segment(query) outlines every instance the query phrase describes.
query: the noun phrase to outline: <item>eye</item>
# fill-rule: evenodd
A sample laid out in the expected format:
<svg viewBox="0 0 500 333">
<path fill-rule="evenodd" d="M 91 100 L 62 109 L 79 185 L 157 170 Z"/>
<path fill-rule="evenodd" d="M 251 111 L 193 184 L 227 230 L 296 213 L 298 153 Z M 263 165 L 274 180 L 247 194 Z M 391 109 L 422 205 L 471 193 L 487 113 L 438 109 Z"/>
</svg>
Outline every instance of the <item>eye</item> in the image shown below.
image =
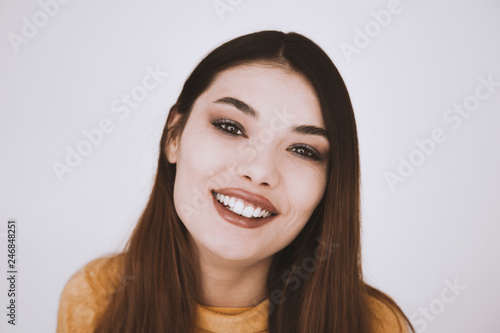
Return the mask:
<svg viewBox="0 0 500 333">
<path fill-rule="evenodd" d="M 244 133 L 243 127 L 238 123 L 229 119 L 223 118 L 212 121 L 211 120 L 212 125 L 213 125 L 224 134 L 232 136 L 245 136 Z"/>
<path fill-rule="evenodd" d="M 315 160 L 321 160 L 322 158 L 319 152 L 314 148 L 313 147 L 306 144 L 297 144 L 292 147 L 287 149 L 287 150 L 292 151 L 298 155 L 303 158 Z"/>
</svg>

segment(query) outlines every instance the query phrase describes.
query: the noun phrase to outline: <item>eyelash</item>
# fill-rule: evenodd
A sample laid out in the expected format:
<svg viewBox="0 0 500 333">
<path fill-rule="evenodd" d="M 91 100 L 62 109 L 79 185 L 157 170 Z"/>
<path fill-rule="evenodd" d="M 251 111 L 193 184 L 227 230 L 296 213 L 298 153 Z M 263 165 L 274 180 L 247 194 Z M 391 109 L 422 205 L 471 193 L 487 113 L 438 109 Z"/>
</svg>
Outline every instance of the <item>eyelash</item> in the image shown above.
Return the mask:
<svg viewBox="0 0 500 333">
<path fill-rule="evenodd" d="M 297 148 L 300 149 L 307 150 L 309 154 L 305 155 L 297 153 L 297 155 L 307 159 L 310 159 L 318 161 L 322 159 L 321 156 L 317 150 L 311 146 L 310 146 L 306 144 L 297 144 L 290 148 L 291 149 Z"/>
<path fill-rule="evenodd" d="M 247 137 L 244 133 L 242 126 L 240 125 L 236 122 L 229 119 L 223 118 L 212 121 L 211 120 L 212 125 L 213 125 L 224 134 L 231 136 L 237 136 L 240 134 L 234 133 L 223 128 L 222 125 L 231 126 L 233 126 L 236 130 L 240 131 L 243 136 Z"/>
<path fill-rule="evenodd" d="M 234 121 L 224 118 L 215 120 L 211 122 L 213 126 L 224 134 L 233 137 L 242 135 L 243 137 L 247 137 L 241 125 Z M 316 149 L 309 145 L 300 143 L 302 144 L 296 144 L 287 150 L 298 149 L 302 149 L 306 151 L 306 154 L 302 154 L 295 152 L 299 157 L 307 159 L 315 160 L 317 161 L 322 159 L 321 155 Z M 234 128 L 238 132 L 234 133 L 226 129 L 224 129 L 223 125 L 235 127 Z M 239 131 L 242 134 L 238 134 Z"/>
</svg>

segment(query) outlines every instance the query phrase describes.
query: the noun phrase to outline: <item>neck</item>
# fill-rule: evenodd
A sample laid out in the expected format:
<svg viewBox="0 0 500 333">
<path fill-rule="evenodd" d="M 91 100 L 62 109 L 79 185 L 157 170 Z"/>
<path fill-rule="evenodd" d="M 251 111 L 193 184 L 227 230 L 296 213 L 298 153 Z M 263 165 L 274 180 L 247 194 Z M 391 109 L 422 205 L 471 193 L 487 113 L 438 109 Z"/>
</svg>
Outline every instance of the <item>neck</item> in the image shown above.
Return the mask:
<svg viewBox="0 0 500 333">
<path fill-rule="evenodd" d="M 201 293 L 199 303 L 203 305 L 219 307 L 251 307 L 255 306 L 268 298 L 267 283 L 267 278 L 272 260 L 272 256 L 258 262 L 228 260 L 220 257 L 206 249 L 199 249 L 199 254 Z"/>
</svg>

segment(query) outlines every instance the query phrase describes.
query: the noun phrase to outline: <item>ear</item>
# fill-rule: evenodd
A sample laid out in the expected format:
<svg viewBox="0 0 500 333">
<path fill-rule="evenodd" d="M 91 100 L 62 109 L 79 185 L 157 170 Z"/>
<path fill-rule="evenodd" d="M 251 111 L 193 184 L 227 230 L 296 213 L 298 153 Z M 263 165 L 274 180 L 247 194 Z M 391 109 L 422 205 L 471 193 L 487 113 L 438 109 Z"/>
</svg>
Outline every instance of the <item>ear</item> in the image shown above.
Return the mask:
<svg viewBox="0 0 500 333">
<path fill-rule="evenodd" d="M 179 131 L 172 131 L 176 126 L 181 118 L 182 115 L 178 112 L 176 108 L 172 108 L 168 117 L 167 122 L 168 131 L 169 131 L 167 139 L 165 148 L 165 152 L 167 159 L 169 163 L 174 164 L 177 162 L 177 157 L 180 138 Z"/>
</svg>

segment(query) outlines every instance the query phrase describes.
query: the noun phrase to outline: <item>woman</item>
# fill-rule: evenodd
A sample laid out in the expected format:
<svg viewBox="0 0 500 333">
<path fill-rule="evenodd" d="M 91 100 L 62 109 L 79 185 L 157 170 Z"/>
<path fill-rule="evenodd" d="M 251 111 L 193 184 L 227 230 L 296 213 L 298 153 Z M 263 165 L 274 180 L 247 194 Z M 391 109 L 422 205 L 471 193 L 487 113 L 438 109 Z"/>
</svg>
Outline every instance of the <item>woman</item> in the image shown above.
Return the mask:
<svg viewBox="0 0 500 333">
<path fill-rule="evenodd" d="M 314 43 L 301 34 L 264 31 L 236 38 L 218 47 L 204 58 L 188 78 L 176 103 L 172 106 L 161 138 L 158 171 L 149 201 L 123 253 L 94 260 L 71 277 L 62 294 L 58 318 L 58 330 L 66 332 L 265 332 L 279 333 L 407 332 L 411 324 L 392 299 L 363 282 L 360 257 L 359 158 L 355 119 L 347 90 L 339 73 L 327 55 Z"/>
</svg>

